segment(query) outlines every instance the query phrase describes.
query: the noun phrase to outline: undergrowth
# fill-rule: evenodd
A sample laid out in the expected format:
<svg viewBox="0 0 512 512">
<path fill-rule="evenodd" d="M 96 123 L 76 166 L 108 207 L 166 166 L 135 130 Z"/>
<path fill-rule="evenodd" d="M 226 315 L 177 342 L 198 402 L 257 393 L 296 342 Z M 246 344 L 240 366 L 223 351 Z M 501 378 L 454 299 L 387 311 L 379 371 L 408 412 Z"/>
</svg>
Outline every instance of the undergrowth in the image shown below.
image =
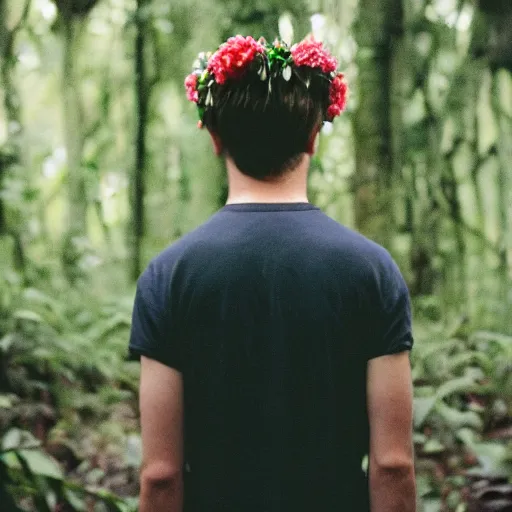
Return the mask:
<svg viewBox="0 0 512 512">
<path fill-rule="evenodd" d="M 417 484 L 421 507 L 424 512 L 510 510 L 512 491 L 512 479 L 512 337 L 489 331 L 472 331 L 467 323 L 463 321 L 447 335 L 436 323 L 420 324 L 417 342 L 412 353 L 414 389 L 414 435 L 417 463 Z"/>
<path fill-rule="evenodd" d="M 25 287 L 15 273 L 5 273 L 0 285 L 0 502 L 7 504 L 5 510 L 25 510 L 41 512 L 88 511 L 92 510 L 130 512 L 136 510 L 140 451 L 136 413 L 138 365 L 125 360 L 133 296 L 129 294 L 101 299 L 85 286 L 58 290 L 47 283 L 44 287 Z M 471 500 L 470 479 L 508 479 L 512 473 L 512 337 L 496 333 L 458 329 L 448 334 L 436 324 L 423 322 L 417 331 L 417 340 L 412 356 L 415 391 L 415 441 L 420 509 L 426 512 L 451 511 L 464 512 Z"/>
<path fill-rule="evenodd" d="M 10 496 L 13 510 L 62 511 L 103 510 L 128 512 L 136 509 L 136 500 L 128 498 L 137 494 L 137 471 L 140 455 L 135 403 L 138 374 L 137 364 L 125 362 L 127 340 L 131 318 L 132 296 L 100 300 L 85 288 L 67 289 L 62 296 L 32 287 L 22 287 L 17 274 L 7 273 L 0 289 L 0 432 L 0 493 Z"/>
</svg>

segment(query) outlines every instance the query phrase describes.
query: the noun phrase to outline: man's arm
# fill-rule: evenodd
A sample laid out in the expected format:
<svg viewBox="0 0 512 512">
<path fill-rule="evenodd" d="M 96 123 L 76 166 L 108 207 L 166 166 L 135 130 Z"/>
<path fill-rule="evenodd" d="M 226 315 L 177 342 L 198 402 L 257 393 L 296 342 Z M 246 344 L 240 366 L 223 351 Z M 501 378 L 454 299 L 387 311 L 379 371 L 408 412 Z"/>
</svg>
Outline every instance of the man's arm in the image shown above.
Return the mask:
<svg viewBox="0 0 512 512">
<path fill-rule="evenodd" d="M 183 504 L 183 385 L 181 373 L 154 360 L 141 356 L 140 406 L 143 456 L 141 480 L 140 512 L 182 512 Z"/>
<path fill-rule="evenodd" d="M 371 508 L 371 512 L 416 512 L 416 502 L 412 432 L 412 406 L 413 400 L 411 371 L 408 351 L 397 354 L 377 357 L 368 361 L 367 384 L 367 402 L 370 430 L 369 479 Z"/>
</svg>

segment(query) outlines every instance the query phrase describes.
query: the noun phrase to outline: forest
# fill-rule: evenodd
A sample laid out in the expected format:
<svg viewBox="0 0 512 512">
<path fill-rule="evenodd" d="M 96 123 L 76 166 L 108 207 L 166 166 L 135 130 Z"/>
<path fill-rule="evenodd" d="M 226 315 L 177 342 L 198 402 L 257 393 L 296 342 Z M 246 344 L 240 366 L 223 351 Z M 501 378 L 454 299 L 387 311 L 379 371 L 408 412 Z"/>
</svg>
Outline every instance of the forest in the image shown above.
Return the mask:
<svg viewBox="0 0 512 512">
<path fill-rule="evenodd" d="M 409 285 L 414 309 L 415 346 L 412 355 L 414 387 L 414 434 L 419 512 L 512 511 L 512 2 L 508 0 L 13 0 L 0 0 L 0 511 L 137 511 L 138 471 L 141 456 L 137 401 L 139 365 L 126 359 L 136 279 L 153 256 L 221 208 L 228 194 L 223 162 L 213 158 L 208 134 L 197 130 L 197 113 L 185 96 L 183 82 L 199 50 L 215 50 L 228 36 L 240 34 L 294 42 L 311 33 L 333 50 L 352 90 L 347 111 L 337 123 L 325 123 L 310 172 L 309 199 L 333 218 L 385 246 L 395 258 Z"/>
</svg>

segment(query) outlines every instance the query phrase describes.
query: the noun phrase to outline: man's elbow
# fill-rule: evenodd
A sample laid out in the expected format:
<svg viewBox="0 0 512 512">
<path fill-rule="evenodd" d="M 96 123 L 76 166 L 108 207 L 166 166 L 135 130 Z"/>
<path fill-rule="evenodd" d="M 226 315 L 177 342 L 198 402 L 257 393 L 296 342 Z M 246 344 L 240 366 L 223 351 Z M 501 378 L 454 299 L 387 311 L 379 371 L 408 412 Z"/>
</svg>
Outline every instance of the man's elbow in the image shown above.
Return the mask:
<svg viewBox="0 0 512 512">
<path fill-rule="evenodd" d="M 374 457 L 370 459 L 369 485 L 371 506 L 372 512 L 416 512 L 416 494 L 413 457 L 404 456 L 396 456 Z"/>
<path fill-rule="evenodd" d="M 412 476 L 414 476 L 414 457 L 411 455 L 386 455 L 388 456 L 372 457 L 370 461 L 370 471 L 378 473 L 382 473 L 399 477 L 407 478 Z"/>
<path fill-rule="evenodd" d="M 148 464 L 143 467 L 141 471 L 141 484 L 146 487 L 155 489 L 170 488 L 180 488 L 183 476 L 182 470 L 167 464 L 159 462 L 159 463 Z"/>
</svg>

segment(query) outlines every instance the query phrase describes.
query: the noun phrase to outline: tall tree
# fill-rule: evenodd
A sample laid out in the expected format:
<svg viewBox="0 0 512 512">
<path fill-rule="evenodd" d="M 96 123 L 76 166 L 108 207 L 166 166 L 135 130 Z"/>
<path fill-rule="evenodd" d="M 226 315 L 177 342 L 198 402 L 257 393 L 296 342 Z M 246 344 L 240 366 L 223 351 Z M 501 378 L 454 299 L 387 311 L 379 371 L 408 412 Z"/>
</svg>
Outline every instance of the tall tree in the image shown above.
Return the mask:
<svg viewBox="0 0 512 512">
<path fill-rule="evenodd" d="M 441 146 L 445 117 L 438 96 L 431 93 L 431 77 L 439 73 L 435 64 L 450 40 L 454 31 L 442 23 L 429 22 L 425 16 L 426 5 L 420 10 L 414 0 L 406 0 L 404 4 L 404 53 L 401 67 L 405 86 L 402 101 L 419 104 L 419 115 L 401 126 L 404 143 L 400 151 L 405 165 L 402 174 L 406 187 L 407 221 L 407 230 L 411 235 L 410 255 L 411 277 L 411 290 L 414 295 L 431 296 L 439 291 L 441 275 L 436 265 L 439 255 L 439 248 L 442 229 L 441 225 L 440 190 L 446 191 L 450 198 L 444 200 L 443 204 L 449 202 L 444 210 L 454 218 L 458 218 L 459 212 L 457 189 L 451 162 L 443 160 Z M 460 235 L 459 225 L 455 224 L 455 235 L 449 234 L 457 240 L 458 258 L 462 264 L 458 267 L 464 269 L 465 246 Z M 416 42 L 428 29 L 429 44 L 420 50 Z"/>
<path fill-rule="evenodd" d="M 6 119 L 10 117 L 10 112 L 12 109 L 12 102 L 10 99 L 12 96 L 11 72 L 12 68 L 12 36 L 7 23 L 8 14 L 7 9 L 6 0 L 0 0 L 0 64 L 2 84 L 4 91 L 4 106 L 6 113 Z M 13 162 L 13 157 L 7 148 L 0 147 L 0 190 L 3 190 L 3 183 L 7 168 Z M 5 234 L 7 230 L 6 219 L 6 208 L 0 195 L 0 235 Z"/>
<path fill-rule="evenodd" d="M 358 73 L 358 106 L 354 121 L 356 163 L 355 184 L 355 218 L 357 227 L 362 233 L 383 244 L 389 244 L 393 223 L 390 217 L 392 201 L 391 195 L 393 162 L 392 155 L 391 105 L 390 92 L 392 88 L 391 73 L 395 38 L 401 37 L 402 23 L 402 8 L 400 0 L 385 0 L 378 2 L 371 0 L 360 0 L 359 16 L 355 26 L 356 40 L 359 48 L 357 57 Z"/>
<path fill-rule="evenodd" d="M 84 140 L 84 119 L 83 104 L 81 92 L 80 60 L 83 38 L 85 32 L 88 15 L 98 2 L 98 0 L 54 0 L 58 9 L 64 49 L 62 65 L 62 81 L 63 107 L 68 174 L 68 230 L 64 245 L 63 258 L 65 263 L 72 265 L 77 256 L 74 237 L 87 235 L 87 195 L 86 180 L 82 163 Z"/>
<path fill-rule="evenodd" d="M 144 233 L 144 223 L 145 219 L 144 210 L 145 180 L 145 173 L 147 157 L 146 138 L 148 123 L 150 92 L 151 86 L 148 76 L 145 55 L 145 46 L 148 29 L 148 21 L 150 0 L 137 0 L 135 20 L 136 33 L 135 40 L 135 100 L 136 110 L 135 148 L 135 159 L 133 172 L 130 182 L 131 222 L 129 228 L 129 235 L 131 255 L 130 264 L 130 278 L 135 281 L 140 275 L 142 262 L 141 261 L 142 244 Z"/>
<path fill-rule="evenodd" d="M 22 141 L 23 135 L 23 126 L 21 116 L 21 102 L 14 79 L 14 75 L 17 58 L 15 52 L 16 37 L 27 21 L 31 5 L 31 0 L 26 0 L 22 7 L 21 13 L 17 21 L 10 27 L 9 22 L 12 18 L 8 10 L 7 0 L 0 0 L 0 83 L 3 89 L 3 98 L 5 115 L 7 139 L 6 144 L 0 148 L 0 192 L 3 187 L 4 180 L 8 172 L 21 166 L 23 157 Z M 21 219 L 9 223 L 7 219 L 7 209 L 0 195 L 0 235 L 9 234 L 14 242 L 14 250 L 13 257 L 14 263 L 18 270 L 23 270 L 25 266 L 25 258 L 21 233 Z"/>
<path fill-rule="evenodd" d="M 498 241 L 500 278 L 501 286 L 501 303 L 510 305 L 510 286 L 512 275 L 512 173 L 510 166 L 512 155 L 511 143 L 512 137 L 512 112 L 510 96 L 511 92 L 512 78 L 510 74 L 512 70 L 512 3 L 508 0 L 478 0 L 479 12 L 482 18 L 482 31 L 484 36 L 479 41 L 480 45 L 473 45 L 473 52 L 482 55 L 488 60 L 492 75 L 491 105 L 498 132 L 497 141 L 495 150 L 499 164 L 496 186 L 497 190 L 497 215 L 500 224 Z M 512 328 L 512 320 L 508 313 L 509 307 L 504 307 L 505 328 Z"/>
</svg>

